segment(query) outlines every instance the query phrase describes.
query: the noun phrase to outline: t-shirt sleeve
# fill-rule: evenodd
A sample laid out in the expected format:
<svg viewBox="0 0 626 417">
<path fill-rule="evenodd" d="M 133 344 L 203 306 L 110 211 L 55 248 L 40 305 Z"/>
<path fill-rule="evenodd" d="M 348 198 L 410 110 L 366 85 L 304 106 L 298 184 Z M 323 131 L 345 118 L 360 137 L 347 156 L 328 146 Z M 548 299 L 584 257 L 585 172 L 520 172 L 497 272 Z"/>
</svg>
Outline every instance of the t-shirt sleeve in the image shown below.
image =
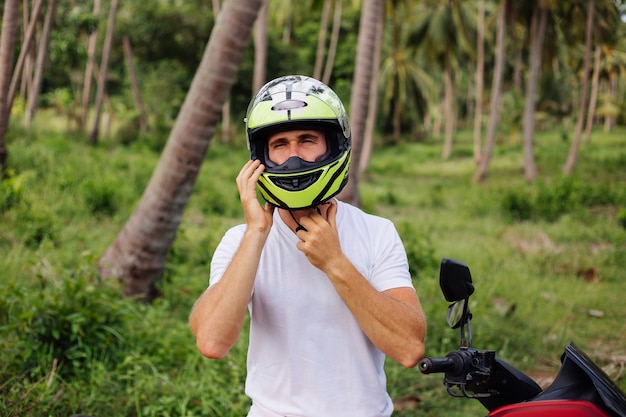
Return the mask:
<svg viewBox="0 0 626 417">
<path fill-rule="evenodd" d="M 375 244 L 374 251 L 375 252 L 371 283 L 379 291 L 384 291 L 395 288 L 407 287 L 414 288 L 410 275 L 407 256 L 403 243 L 395 227 L 391 221 L 385 219 L 380 230 L 380 236 L 374 239 Z"/>
<path fill-rule="evenodd" d="M 224 234 L 213 255 L 210 266 L 210 279 L 209 284 L 212 285 L 219 281 L 223 275 L 226 269 L 230 264 L 242 241 L 246 226 L 244 225 L 238 225 L 230 229 Z"/>
</svg>

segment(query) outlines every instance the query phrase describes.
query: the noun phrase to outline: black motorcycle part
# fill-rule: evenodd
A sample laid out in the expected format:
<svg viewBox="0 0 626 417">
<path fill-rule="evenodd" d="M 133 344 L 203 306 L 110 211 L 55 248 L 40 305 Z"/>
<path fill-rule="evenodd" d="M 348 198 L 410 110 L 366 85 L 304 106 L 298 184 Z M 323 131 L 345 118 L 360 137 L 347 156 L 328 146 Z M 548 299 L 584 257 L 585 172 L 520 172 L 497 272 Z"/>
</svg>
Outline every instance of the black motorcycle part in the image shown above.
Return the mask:
<svg viewBox="0 0 626 417">
<path fill-rule="evenodd" d="M 608 411 L 615 417 L 626 417 L 626 396 L 613 382 L 602 369 L 597 366 L 588 356 L 573 343 L 569 343 L 561 359 L 562 365 L 556 378 L 549 388 L 531 401 L 566 399 L 579 399 L 588 401 Z"/>
</svg>

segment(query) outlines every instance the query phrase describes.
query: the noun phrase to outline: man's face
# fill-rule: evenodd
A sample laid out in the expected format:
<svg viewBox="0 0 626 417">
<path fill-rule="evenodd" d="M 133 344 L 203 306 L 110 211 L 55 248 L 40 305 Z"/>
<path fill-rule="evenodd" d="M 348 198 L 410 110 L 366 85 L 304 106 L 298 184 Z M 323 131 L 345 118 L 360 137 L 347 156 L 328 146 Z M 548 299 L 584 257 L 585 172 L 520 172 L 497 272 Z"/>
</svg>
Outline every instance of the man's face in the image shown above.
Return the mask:
<svg viewBox="0 0 626 417">
<path fill-rule="evenodd" d="M 270 136 L 268 140 L 268 156 L 271 161 L 278 165 L 282 164 L 288 160 L 291 156 L 296 156 L 307 162 L 313 162 L 326 153 L 327 147 L 325 133 L 315 130 L 292 130 L 290 131 L 279 132 Z"/>
</svg>

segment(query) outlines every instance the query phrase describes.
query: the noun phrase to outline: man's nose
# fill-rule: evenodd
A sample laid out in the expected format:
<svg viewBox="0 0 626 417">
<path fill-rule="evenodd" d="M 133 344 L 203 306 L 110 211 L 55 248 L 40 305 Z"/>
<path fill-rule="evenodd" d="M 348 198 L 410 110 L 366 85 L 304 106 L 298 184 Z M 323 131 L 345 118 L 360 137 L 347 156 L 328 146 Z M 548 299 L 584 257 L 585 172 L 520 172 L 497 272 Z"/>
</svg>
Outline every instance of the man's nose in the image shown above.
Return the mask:
<svg viewBox="0 0 626 417">
<path fill-rule="evenodd" d="M 296 156 L 300 157 L 299 148 L 299 147 L 297 144 L 293 143 L 291 143 L 289 147 L 289 157 Z"/>
</svg>

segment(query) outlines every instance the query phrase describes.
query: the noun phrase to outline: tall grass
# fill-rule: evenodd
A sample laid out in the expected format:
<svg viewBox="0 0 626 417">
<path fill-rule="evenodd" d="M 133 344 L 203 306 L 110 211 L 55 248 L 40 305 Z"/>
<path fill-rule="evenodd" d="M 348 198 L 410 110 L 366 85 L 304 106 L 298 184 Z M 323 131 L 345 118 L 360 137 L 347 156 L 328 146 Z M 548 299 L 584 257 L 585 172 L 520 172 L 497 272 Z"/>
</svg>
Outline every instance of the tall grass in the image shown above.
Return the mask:
<svg viewBox="0 0 626 417">
<path fill-rule="evenodd" d="M 11 174 L 0 183 L 0 416 L 70 415 L 74 413 L 133 416 L 242 416 L 250 405 L 243 392 L 247 338 L 245 331 L 228 358 L 214 362 L 200 357 L 187 326 L 187 317 L 195 299 L 206 288 L 211 255 L 226 229 L 243 220 L 234 179 L 246 156 L 245 149 L 212 144 L 187 208 L 160 287 L 163 296 L 150 306 L 119 298 L 119 283 L 99 280 L 95 264 L 134 209 L 159 157 L 151 143 L 123 146 L 110 140 L 91 148 L 85 139 L 46 131 L 30 136 L 13 127 L 9 139 Z M 539 180 L 529 185 L 523 177 L 520 143 L 499 143 L 486 185 L 474 185 L 470 132 L 459 133 L 451 160 L 440 160 L 440 142 L 412 143 L 377 149 L 361 185 L 363 209 L 392 219 L 404 239 L 417 289 L 429 319 L 427 355 L 441 355 L 458 346 L 458 334 L 444 326 L 446 305 L 438 287 L 438 262 L 442 256 L 460 259 L 470 265 L 477 290 L 472 302 L 474 345 L 497 350 L 500 357 L 531 373 L 555 373 L 563 346 L 574 339 L 625 389 L 626 377 L 620 373 L 626 354 L 626 310 L 624 306 L 626 258 L 626 151 L 623 130 L 609 134 L 596 132 L 591 142 L 583 145 L 575 175 L 565 178 L 560 174 L 569 146 L 558 130 L 536 135 Z M 387 361 L 389 391 L 398 405 L 397 416 L 485 415 L 477 402 L 448 398 L 438 376 L 427 376 Z"/>
</svg>

